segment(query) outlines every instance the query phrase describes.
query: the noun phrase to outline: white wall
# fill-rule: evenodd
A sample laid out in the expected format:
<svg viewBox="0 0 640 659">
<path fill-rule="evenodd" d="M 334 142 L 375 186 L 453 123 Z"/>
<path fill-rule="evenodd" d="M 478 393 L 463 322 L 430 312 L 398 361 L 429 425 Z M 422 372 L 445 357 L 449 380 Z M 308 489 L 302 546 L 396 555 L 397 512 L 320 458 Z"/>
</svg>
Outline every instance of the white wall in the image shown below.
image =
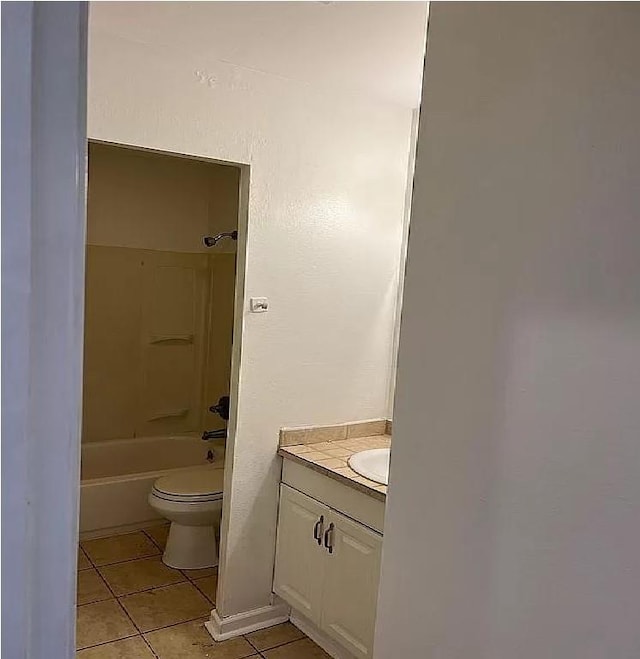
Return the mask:
<svg viewBox="0 0 640 659">
<path fill-rule="evenodd" d="M 452 659 L 629 659 L 640 656 L 640 241 L 640 129 L 640 9 L 637 4 L 582 3 L 437 3 L 431 7 L 423 113 L 421 121 L 401 337 L 390 490 L 387 513 L 376 656 Z"/>
<path fill-rule="evenodd" d="M 417 107 L 420 98 L 427 1 L 362 2 L 269 2 L 248 0 L 243 2 L 145 3 L 91 3 L 92 24 L 133 41 L 144 43 L 169 44 L 176 50 L 199 53 L 200 58 L 232 63 L 247 70 L 258 71 L 321 88 L 332 96 L 356 91 L 374 101 L 392 102 L 409 107 Z"/>
<path fill-rule="evenodd" d="M 225 490 L 227 550 L 218 608 L 224 616 L 266 605 L 271 591 L 279 465 L 275 454 L 280 426 L 330 423 L 386 416 L 411 119 L 411 109 L 369 102 L 343 92 L 332 94 L 282 78 L 187 54 L 181 48 L 135 43 L 95 29 L 90 39 L 89 134 L 91 138 L 250 164 L 249 221 L 247 240 L 246 294 L 269 297 L 270 312 L 245 316 L 238 400 L 239 420 L 233 457 L 233 487 Z"/>
</svg>

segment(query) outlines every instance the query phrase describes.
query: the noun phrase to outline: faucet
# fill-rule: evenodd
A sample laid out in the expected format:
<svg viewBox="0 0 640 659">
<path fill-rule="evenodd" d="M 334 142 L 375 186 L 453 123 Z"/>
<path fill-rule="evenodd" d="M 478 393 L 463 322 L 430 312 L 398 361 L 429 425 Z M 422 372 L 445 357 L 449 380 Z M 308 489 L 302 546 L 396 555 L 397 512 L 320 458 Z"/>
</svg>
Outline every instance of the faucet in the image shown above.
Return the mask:
<svg viewBox="0 0 640 659">
<path fill-rule="evenodd" d="M 223 396 L 219 398 L 218 403 L 209 407 L 209 411 L 213 413 L 218 414 L 226 423 L 229 419 L 230 413 L 230 400 L 229 396 Z"/>
<path fill-rule="evenodd" d="M 229 396 L 221 396 L 219 399 L 217 404 L 208 408 L 210 412 L 218 414 L 226 423 L 229 419 L 230 400 Z M 217 430 L 205 431 L 202 436 L 202 440 L 223 439 L 227 439 L 227 428 Z"/>
<path fill-rule="evenodd" d="M 206 431 L 204 431 L 201 439 L 206 441 L 216 439 L 226 439 L 227 435 L 227 431 L 225 427 L 221 429 Z"/>
<path fill-rule="evenodd" d="M 233 231 L 220 233 L 214 236 L 207 236 L 203 237 L 203 242 L 206 247 L 212 247 L 216 245 L 221 239 L 226 238 L 230 238 L 236 242 L 238 235 L 237 229 Z"/>
</svg>

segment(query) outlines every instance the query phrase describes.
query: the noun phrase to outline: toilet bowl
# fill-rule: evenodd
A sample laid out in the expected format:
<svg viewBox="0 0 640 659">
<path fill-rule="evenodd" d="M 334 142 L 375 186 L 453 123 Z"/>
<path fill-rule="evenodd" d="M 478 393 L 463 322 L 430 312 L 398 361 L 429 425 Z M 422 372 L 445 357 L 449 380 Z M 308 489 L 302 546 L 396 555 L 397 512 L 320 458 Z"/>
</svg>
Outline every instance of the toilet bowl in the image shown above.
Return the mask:
<svg viewBox="0 0 640 659">
<path fill-rule="evenodd" d="M 168 566 L 179 569 L 196 569 L 216 566 L 218 562 L 218 552 L 216 534 L 219 528 L 222 506 L 224 470 L 208 465 L 159 478 L 154 484 L 148 500 L 151 507 L 171 522 L 170 530 L 162 560 Z"/>
</svg>

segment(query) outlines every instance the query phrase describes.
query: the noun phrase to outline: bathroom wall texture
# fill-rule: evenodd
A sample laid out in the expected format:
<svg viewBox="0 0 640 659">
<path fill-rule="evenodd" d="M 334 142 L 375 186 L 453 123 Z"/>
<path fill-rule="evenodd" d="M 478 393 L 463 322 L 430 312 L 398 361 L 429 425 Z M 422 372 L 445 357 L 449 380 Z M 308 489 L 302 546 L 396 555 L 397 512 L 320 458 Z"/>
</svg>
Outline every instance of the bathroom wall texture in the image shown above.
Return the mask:
<svg viewBox="0 0 640 659">
<path fill-rule="evenodd" d="M 268 296 L 270 312 L 254 315 L 241 308 L 242 353 L 237 404 L 239 418 L 233 450 L 227 459 L 233 464 L 233 482 L 226 478 L 222 576 L 217 607 L 224 616 L 260 608 L 270 602 L 275 536 L 279 459 L 275 456 L 279 429 L 285 425 L 320 424 L 386 417 L 411 124 L 411 109 L 378 103 L 341 91 L 334 94 L 277 76 L 190 54 L 175 46 L 128 41 L 92 22 L 90 37 L 89 137 L 249 165 L 248 219 L 245 296 Z"/>
<path fill-rule="evenodd" d="M 629 659 L 640 656 L 640 402 L 640 187 L 637 180 L 640 169 L 640 7 L 630 3 L 434 3 L 431 8 L 402 324 L 392 454 L 375 656 L 379 659 L 410 657 L 449 659 Z"/>
<path fill-rule="evenodd" d="M 83 404 L 83 442 L 194 432 L 223 425 L 221 420 L 207 412 L 207 407 L 229 391 L 235 279 L 235 241 L 228 240 L 207 251 L 201 238 L 208 233 L 238 228 L 239 169 L 215 164 L 92 143 L 90 147 L 87 222 L 89 244 L 87 248 Z"/>
</svg>

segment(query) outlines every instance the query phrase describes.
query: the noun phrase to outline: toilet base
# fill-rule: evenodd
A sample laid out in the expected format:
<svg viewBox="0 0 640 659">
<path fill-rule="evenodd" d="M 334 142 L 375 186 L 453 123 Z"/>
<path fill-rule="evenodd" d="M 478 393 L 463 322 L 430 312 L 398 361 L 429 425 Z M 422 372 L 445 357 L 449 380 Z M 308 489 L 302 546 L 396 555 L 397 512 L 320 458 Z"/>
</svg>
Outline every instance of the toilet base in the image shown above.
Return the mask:
<svg viewBox="0 0 640 659">
<path fill-rule="evenodd" d="M 178 569 L 199 569 L 209 567 L 214 567 L 218 565 L 218 550 L 214 526 L 189 526 L 180 524 L 172 521 L 165 549 L 162 559 L 167 566 Z"/>
</svg>

